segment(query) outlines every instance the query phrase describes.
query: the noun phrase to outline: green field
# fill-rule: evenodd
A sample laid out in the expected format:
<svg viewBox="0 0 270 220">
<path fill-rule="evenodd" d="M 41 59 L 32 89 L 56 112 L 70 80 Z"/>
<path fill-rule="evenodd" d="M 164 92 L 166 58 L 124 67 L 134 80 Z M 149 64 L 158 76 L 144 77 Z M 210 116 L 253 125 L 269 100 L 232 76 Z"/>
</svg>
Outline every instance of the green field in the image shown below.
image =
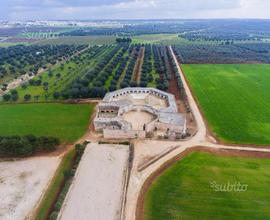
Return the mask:
<svg viewBox="0 0 270 220">
<path fill-rule="evenodd" d="M 93 109 L 94 108 L 92 105 L 80 104 L 76 105 L 66 104 L 48 104 L 24 104 L 0 105 L 0 133 L 2 136 L 21 135 L 25 135 L 32 134 L 38 136 L 51 136 L 59 138 L 63 142 L 70 143 L 75 141 L 84 135 L 88 127 Z"/>
<path fill-rule="evenodd" d="M 270 145 L 270 65 L 266 64 L 253 64 L 231 65 L 204 65 L 183 65 L 184 70 L 192 88 L 205 115 L 213 132 L 222 140 L 228 143 L 247 144 Z"/>
<path fill-rule="evenodd" d="M 270 199 L 269 201 L 270 191 L 269 187 L 270 179 L 269 173 L 270 167 L 270 159 L 257 159 L 234 157 L 227 157 L 217 156 L 206 153 L 202 153 L 194 152 L 178 162 L 156 179 L 147 193 L 144 208 L 144 220 L 179 220 L 192 219 L 241 220 L 270 219 Z M 242 185 L 247 184 L 247 190 L 240 192 L 236 190 L 220 191 L 216 188 L 210 187 L 213 182 L 219 185 L 222 185 L 222 189 L 230 189 L 225 187 L 229 184 L 239 183 Z"/>
<path fill-rule="evenodd" d="M 190 41 L 184 38 L 178 34 L 147 34 L 143 35 L 136 35 L 132 37 L 132 43 L 135 44 L 153 44 L 172 45 L 178 45 L 187 44 L 191 45 L 196 44 L 207 44 L 205 45 L 212 44 L 218 44 L 221 42 L 215 41 L 206 41 L 204 40 Z"/>
<path fill-rule="evenodd" d="M 139 35 L 132 37 L 132 42 L 135 44 L 139 43 L 144 44 L 162 44 L 167 45 L 176 44 L 189 43 L 189 41 L 185 39 L 178 36 L 178 34 L 147 34 L 145 35 Z"/>
</svg>

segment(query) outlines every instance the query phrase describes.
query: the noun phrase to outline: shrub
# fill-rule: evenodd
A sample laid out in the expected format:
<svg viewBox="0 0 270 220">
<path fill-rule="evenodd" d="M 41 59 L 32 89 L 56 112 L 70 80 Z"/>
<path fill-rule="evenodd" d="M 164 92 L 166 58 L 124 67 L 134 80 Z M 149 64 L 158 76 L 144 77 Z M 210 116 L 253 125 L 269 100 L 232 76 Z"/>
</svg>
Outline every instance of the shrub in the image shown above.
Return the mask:
<svg viewBox="0 0 270 220">
<path fill-rule="evenodd" d="M 64 174 L 65 179 L 69 179 L 69 178 L 73 177 L 73 173 L 72 170 L 68 169 L 70 170 L 66 170 L 65 169 Z"/>
<path fill-rule="evenodd" d="M 54 99 L 59 99 L 60 95 L 60 93 L 58 92 L 54 92 L 53 95 Z"/>
<path fill-rule="evenodd" d="M 58 214 L 59 213 L 55 211 L 53 212 L 52 212 L 49 218 L 49 220 L 57 220 Z"/>
<path fill-rule="evenodd" d="M 36 152 L 37 151 L 41 150 L 46 151 L 52 151 L 56 149 L 60 142 L 57 138 L 51 137 L 36 137 L 33 135 L 29 135 L 25 136 L 19 136 L 1 137 L 0 135 L 0 155 L 3 156 L 29 156 Z"/>
<path fill-rule="evenodd" d="M 3 100 L 6 101 L 10 101 L 11 97 L 11 95 L 9 94 L 4 94 L 3 96 Z"/>
<path fill-rule="evenodd" d="M 30 94 L 26 94 L 24 97 L 24 101 L 28 101 L 31 100 L 31 95 Z"/>
<path fill-rule="evenodd" d="M 27 83 L 23 83 L 25 84 L 22 84 L 21 88 L 22 86 L 22 89 L 26 89 L 27 87 Z"/>
</svg>

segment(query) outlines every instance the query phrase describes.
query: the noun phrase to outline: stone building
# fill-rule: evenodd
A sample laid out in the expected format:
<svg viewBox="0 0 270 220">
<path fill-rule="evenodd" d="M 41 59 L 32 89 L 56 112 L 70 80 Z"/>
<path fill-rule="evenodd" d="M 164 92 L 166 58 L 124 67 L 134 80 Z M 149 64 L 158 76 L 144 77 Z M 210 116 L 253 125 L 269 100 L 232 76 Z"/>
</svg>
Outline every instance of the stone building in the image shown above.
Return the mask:
<svg viewBox="0 0 270 220">
<path fill-rule="evenodd" d="M 141 88 L 138 87 L 134 88 L 127 88 L 115 91 L 107 94 L 97 107 L 97 114 L 94 120 L 94 126 L 96 131 L 102 131 L 105 138 L 143 138 L 155 136 L 172 139 L 177 138 L 183 138 L 186 134 L 186 117 L 182 114 L 178 113 L 176 101 L 174 95 L 152 88 Z"/>
</svg>

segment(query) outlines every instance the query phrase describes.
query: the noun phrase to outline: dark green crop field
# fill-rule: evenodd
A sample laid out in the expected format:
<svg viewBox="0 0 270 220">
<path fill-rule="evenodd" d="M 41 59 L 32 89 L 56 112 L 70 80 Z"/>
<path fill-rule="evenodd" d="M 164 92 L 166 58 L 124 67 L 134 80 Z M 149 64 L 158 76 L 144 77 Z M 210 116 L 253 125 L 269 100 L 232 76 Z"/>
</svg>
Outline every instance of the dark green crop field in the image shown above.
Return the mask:
<svg viewBox="0 0 270 220">
<path fill-rule="evenodd" d="M 259 159 L 236 157 L 227 157 L 217 156 L 207 153 L 194 152 L 178 162 L 167 170 L 155 180 L 147 193 L 144 208 L 144 220 L 169 220 L 204 219 L 227 220 L 253 220 L 270 219 L 270 199 L 269 201 L 270 191 L 269 187 L 270 179 L 269 173 L 270 165 L 270 159 Z M 230 187 L 229 183 L 232 186 L 239 183 L 242 187 Z"/>
<path fill-rule="evenodd" d="M 93 109 L 92 105 L 81 104 L 76 105 L 64 104 L 51 104 L 48 103 L 44 104 L 14 104 L 0 105 L 0 136 L 25 135 L 32 134 L 38 136 L 51 136 L 59 138 L 63 142 L 71 143 L 83 136 L 86 131 L 88 127 Z"/>
<path fill-rule="evenodd" d="M 228 143 L 245 144 L 270 145 L 270 65 L 266 64 L 252 64 L 230 65 L 184 65 L 183 68 L 195 95 L 213 132 L 222 140 Z"/>
</svg>

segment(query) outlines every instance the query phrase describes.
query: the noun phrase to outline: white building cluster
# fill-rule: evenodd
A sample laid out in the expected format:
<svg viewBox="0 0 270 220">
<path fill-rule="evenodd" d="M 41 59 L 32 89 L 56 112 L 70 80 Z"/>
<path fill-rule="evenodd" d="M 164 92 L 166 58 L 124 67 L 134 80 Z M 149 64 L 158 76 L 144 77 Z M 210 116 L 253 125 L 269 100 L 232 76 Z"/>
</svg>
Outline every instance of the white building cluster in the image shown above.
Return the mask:
<svg viewBox="0 0 270 220">
<path fill-rule="evenodd" d="M 127 88 L 108 93 L 97 107 L 97 114 L 94 120 L 95 131 L 102 131 L 105 138 L 143 138 L 155 136 L 172 139 L 179 138 L 183 138 L 186 134 L 186 119 L 183 115 L 178 113 L 176 101 L 174 95 L 152 88 Z"/>
</svg>

